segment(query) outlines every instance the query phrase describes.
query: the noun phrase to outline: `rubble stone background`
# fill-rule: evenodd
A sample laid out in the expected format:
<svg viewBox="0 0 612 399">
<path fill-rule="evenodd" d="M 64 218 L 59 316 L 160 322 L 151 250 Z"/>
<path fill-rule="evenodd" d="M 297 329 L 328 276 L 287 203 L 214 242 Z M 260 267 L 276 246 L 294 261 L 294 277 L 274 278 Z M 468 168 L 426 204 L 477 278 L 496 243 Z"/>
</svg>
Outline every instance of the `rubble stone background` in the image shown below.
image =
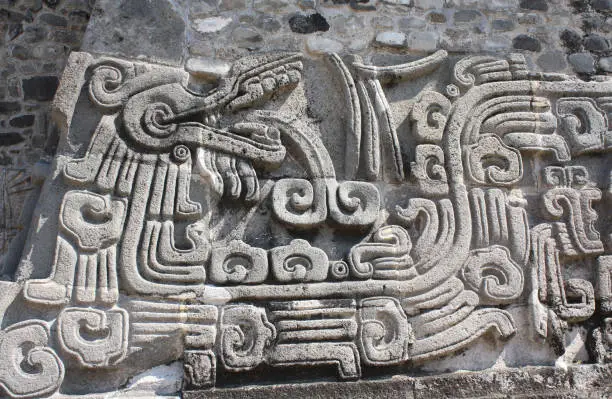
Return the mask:
<svg viewBox="0 0 612 399">
<path fill-rule="evenodd" d="M 79 49 L 83 35 L 91 14 L 93 1 L 83 0 L 5 0 L 0 3 L 0 31 L 1 35 L 0 78 L 0 164 L 15 167 L 27 166 L 37 161 L 44 153 L 47 131 L 47 111 L 56 89 L 66 60 L 71 51 Z"/>
<path fill-rule="evenodd" d="M 94 0 L 1 0 L 0 5 L 0 255 L 6 251 L 11 238 L 25 227 L 19 217 L 27 194 L 32 188 L 31 182 L 32 166 L 42 159 L 53 154 L 55 142 L 48 142 L 49 133 L 54 129 L 49 124 L 49 105 L 56 91 L 63 68 L 70 52 L 79 48 L 92 11 Z"/>
<path fill-rule="evenodd" d="M 157 15 L 141 15 L 141 28 L 151 21 L 173 19 L 161 40 L 175 45 L 164 46 L 158 40 L 156 49 L 137 48 L 130 43 L 136 39 L 129 32 L 134 26 L 127 27 L 121 24 L 143 0 L 117 1 L 101 0 L 95 11 L 107 16 L 96 20 L 105 22 L 92 27 L 84 43 L 88 50 L 116 48 L 118 53 L 130 52 L 155 53 L 162 59 L 174 64 L 184 63 L 188 57 L 216 57 L 222 59 L 232 59 L 254 51 L 263 51 L 278 48 L 316 52 L 334 51 L 366 54 L 371 50 L 384 48 L 396 52 L 422 54 L 443 48 L 451 53 L 504 53 L 516 51 L 525 53 L 534 68 L 549 72 L 573 71 L 585 77 L 612 70 L 609 36 L 612 26 L 612 2 L 602 0 L 582 1 L 556 0 L 495 0 L 491 1 L 465 0 L 276 0 L 272 1 L 216 0 L 182 4 L 180 0 L 170 1 L 156 0 Z M 177 45 L 177 40 L 184 42 L 182 47 Z"/>
</svg>

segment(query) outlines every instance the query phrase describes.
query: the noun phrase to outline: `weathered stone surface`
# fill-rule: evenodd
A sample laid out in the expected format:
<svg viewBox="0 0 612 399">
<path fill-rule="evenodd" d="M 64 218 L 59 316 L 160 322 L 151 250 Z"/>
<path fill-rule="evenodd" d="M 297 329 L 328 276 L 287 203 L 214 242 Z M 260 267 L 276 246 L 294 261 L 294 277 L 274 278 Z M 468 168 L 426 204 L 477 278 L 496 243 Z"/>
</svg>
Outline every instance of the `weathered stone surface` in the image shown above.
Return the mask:
<svg viewBox="0 0 612 399">
<path fill-rule="evenodd" d="M 10 120 L 10 126 L 20 128 L 33 126 L 35 120 L 35 116 L 33 115 L 23 115 L 21 116 L 15 117 Z"/>
<path fill-rule="evenodd" d="M 575 53 L 568 56 L 568 60 L 569 62 L 577 73 L 584 73 L 589 74 L 595 72 L 595 60 L 593 56 L 589 53 Z"/>
<path fill-rule="evenodd" d="M 196 31 L 204 34 L 218 32 L 222 30 L 228 26 L 232 23 L 232 18 L 226 17 L 212 17 L 208 18 L 200 19 L 195 19 L 193 23 Z"/>
<path fill-rule="evenodd" d="M 520 50 L 526 50 L 535 52 L 539 52 L 541 49 L 541 45 L 538 39 L 534 37 L 527 35 L 517 35 L 513 40 L 513 48 Z"/>
<path fill-rule="evenodd" d="M 602 57 L 601 59 L 600 57 L 598 64 L 600 68 L 606 72 L 612 72 L 612 57 Z"/>
<path fill-rule="evenodd" d="M 548 1 L 546 0 L 521 0 L 520 5 L 521 8 L 525 9 L 543 11 L 548 11 Z"/>
<path fill-rule="evenodd" d="M 376 39 L 375 39 L 378 44 L 385 45 L 395 47 L 400 47 L 404 46 L 406 39 L 406 35 L 400 32 L 387 31 L 377 34 Z"/>
<path fill-rule="evenodd" d="M 508 1 L 414 1 L 162 0 L 113 3 L 98 1 L 84 51 L 71 53 L 59 88 L 54 75 L 71 49 L 77 48 L 88 2 L 64 0 L 56 3 L 16 2 L 0 5 L 0 14 L 10 22 L 2 32 L 9 58 L 0 62 L 0 198 L 0 396 L 33 398 L 94 393 L 120 397 L 165 395 L 220 396 L 472 397 L 609 395 L 609 364 L 612 360 L 612 299 L 609 213 L 612 83 L 606 76 L 608 52 L 608 15 L 592 4 Z M 50 113 L 46 107 L 56 92 Z"/>
<path fill-rule="evenodd" d="M 118 2 L 114 0 L 96 0 L 95 11 L 96 17 L 89 26 L 83 41 L 82 48 L 90 52 L 112 55 L 120 55 L 125 57 L 144 58 L 155 61 L 177 65 L 182 62 L 186 32 L 186 23 L 176 4 L 170 0 L 122 0 Z"/>
<path fill-rule="evenodd" d="M 1 102 L 0 103 L 0 113 L 5 114 L 7 114 L 19 111 L 21 107 L 20 103 L 15 101 L 3 101 Z"/>
<path fill-rule="evenodd" d="M 293 32 L 303 34 L 308 34 L 313 33 L 319 31 L 325 31 L 329 30 L 330 26 L 326 20 L 322 15 L 318 13 L 312 14 L 296 14 L 290 17 L 288 21 L 290 27 Z"/>
<path fill-rule="evenodd" d="M 564 53 L 559 51 L 555 52 L 546 52 L 541 54 L 537 59 L 537 64 L 543 71 L 550 72 L 559 72 L 564 70 L 567 66 L 566 57 Z"/>
<path fill-rule="evenodd" d="M 585 38 L 584 45 L 585 49 L 589 51 L 600 52 L 608 50 L 610 48 L 610 44 L 607 39 L 599 35 L 590 35 Z"/>
<path fill-rule="evenodd" d="M 279 31 L 282 27 L 281 23 L 275 17 L 270 15 L 263 14 L 258 17 L 255 23 L 257 27 L 266 31 L 271 32 L 275 32 Z"/>
<path fill-rule="evenodd" d="M 574 52 L 580 50 L 582 42 L 582 38 L 580 34 L 574 30 L 566 29 L 561 33 L 560 38 L 564 45 L 569 50 Z"/>
<path fill-rule="evenodd" d="M 188 59 L 185 65 L 185 70 L 192 75 L 213 82 L 215 82 L 229 73 L 231 65 L 226 62 L 214 59 L 196 58 L 193 57 Z"/>
<path fill-rule="evenodd" d="M 464 23 L 473 21 L 480 18 L 483 15 L 477 10 L 461 10 L 454 13 L 454 22 L 457 23 Z"/>
<path fill-rule="evenodd" d="M 408 35 L 406 43 L 408 49 L 416 51 L 429 52 L 433 52 L 438 48 L 439 36 L 436 32 L 425 32 L 412 31 Z"/>
<path fill-rule="evenodd" d="M 407 17 L 399 20 L 399 25 L 400 29 L 404 30 L 417 29 L 422 29 L 426 27 L 427 25 L 426 21 L 424 19 L 415 17 Z M 431 13 L 427 15 L 429 19 L 429 16 Z M 436 21 L 431 21 L 434 22 Z"/>
<path fill-rule="evenodd" d="M 248 27 L 240 26 L 232 32 L 232 37 L 237 46 L 249 49 L 257 49 L 261 47 L 261 43 L 263 38 L 259 32 L 254 29 Z"/>
<path fill-rule="evenodd" d="M 91 370 L 119 370 L 127 377 L 180 358 L 184 352 L 187 388 L 215 387 L 217 375 L 293 365 L 309 365 L 305 378 L 314 378 L 318 365 L 334 363 L 340 379 L 359 379 L 368 368 L 447 362 L 443 369 L 479 369 L 478 365 L 452 357 L 460 349 L 472 353 L 493 338 L 508 351 L 479 352 L 493 364 L 570 364 L 584 357 L 570 344 L 560 343 L 596 311 L 594 285 L 588 278 L 548 281 L 547 274 L 562 276 L 565 258 L 549 257 L 550 250 L 600 261 L 600 274 L 609 272 L 594 205 L 603 195 L 591 180 L 600 170 L 578 165 L 557 166 L 590 154 L 600 154 L 610 145 L 604 112 L 612 85 L 605 80 L 594 86 L 560 75 L 554 80 L 528 72 L 524 57 L 472 56 L 451 60 L 444 50 L 414 61 L 375 66 L 356 56 L 342 58 L 327 45 L 325 56 L 307 60 L 298 53 L 270 53 L 240 58 L 229 69 L 221 61 L 189 62 L 186 70 L 134 61 L 96 57 L 83 53 L 72 55 L 54 105 L 57 120 L 65 119 L 56 158 L 31 223 L 38 227 L 31 231 L 18 265 L 2 265 L 12 276 L 6 286 L 23 294 L 7 298 L 7 333 L 43 348 L 48 360 L 35 384 L 25 386 L 11 376 L 24 374 L 16 364 L 0 369 L 0 378 L 10 396 L 43 395 L 59 390 L 79 393 L 78 382 Z M 427 86 L 412 97 L 413 105 L 403 115 L 413 141 L 399 140 L 396 110 L 388 100 L 406 95 L 406 87 L 450 62 L 453 66 L 443 92 Z M 335 110 L 313 125 L 305 117 L 305 104 L 322 107 L 335 96 Z M 319 97 L 311 98 L 304 89 L 311 79 L 318 79 L 329 70 L 337 83 L 319 86 Z M 93 382 L 103 390 L 119 389 L 117 378 L 101 372 Z M 530 356 L 516 350 L 532 345 L 530 334 L 550 343 Z M 593 338 L 593 357 L 607 358 L 606 338 Z M 323 139 L 312 126 L 330 122 L 338 133 Z M 580 115 L 593 133 L 581 134 L 573 115 Z M 55 328 L 36 317 L 41 308 L 50 312 Z M 542 185 L 530 192 L 528 176 L 541 175 Z M 526 160 L 544 154 L 552 164 L 535 165 Z M 324 238 L 335 227 L 337 238 L 347 234 L 345 243 Z M 397 184 L 414 192 L 408 198 L 398 197 Z M 577 292 L 584 296 L 580 305 L 567 306 Z M 559 201 L 567 201 L 568 219 L 563 219 Z M 412 146 L 415 155 L 407 166 L 404 156 Z M 261 241 L 270 227 L 275 233 L 271 241 Z M 225 220 L 221 227 L 211 228 L 210 220 Z M 465 131 L 460 127 L 471 120 L 479 123 Z M 295 203 L 301 191 L 309 201 Z M 559 325 L 543 328 L 549 318 Z M 268 102 L 267 112 L 255 109 Z M 529 203 L 542 209 L 534 214 Z M 255 214 L 257 208 L 272 210 Z"/>
<path fill-rule="evenodd" d="M 512 20 L 506 19 L 496 19 L 492 21 L 491 25 L 493 29 L 500 31 L 510 31 L 514 29 L 515 25 L 515 24 Z"/>
<path fill-rule="evenodd" d="M 46 14 L 43 14 L 39 17 L 41 21 L 47 24 L 52 26 L 65 27 L 67 26 L 67 22 L 66 18 L 61 17 L 54 14 L 44 13 Z"/>
<path fill-rule="evenodd" d="M 594 9 L 598 11 L 606 11 L 612 9 L 612 2 L 609 0 L 593 0 L 591 4 Z"/>
<path fill-rule="evenodd" d="M 22 88 L 25 100 L 48 101 L 52 100 L 59 83 L 59 79 L 54 76 L 38 76 L 22 80 Z"/>
<path fill-rule="evenodd" d="M 342 43 L 335 40 L 321 37 L 312 37 L 307 40 L 306 47 L 307 51 L 314 54 L 322 54 L 337 53 L 342 51 L 344 47 Z"/>
<path fill-rule="evenodd" d="M 272 396 L 282 399 L 288 399 L 298 397 L 326 397 L 364 399 L 376 397 L 395 398 L 469 398 L 484 397 L 488 398 L 519 397 L 591 398 L 608 397 L 612 392 L 611 374 L 610 366 L 575 366 L 566 371 L 549 367 L 528 367 L 521 369 L 511 369 L 478 373 L 467 372 L 430 377 L 418 377 L 396 376 L 390 379 L 364 380 L 357 382 L 323 382 L 319 383 L 255 386 L 240 388 L 217 389 L 204 391 L 186 391 L 183 395 L 184 399 L 223 398 L 266 398 Z"/>
<path fill-rule="evenodd" d="M 0 146 L 11 146 L 20 143 L 24 141 L 24 137 L 19 133 L 15 132 L 8 132 L 6 133 L 0 133 Z"/>
</svg>

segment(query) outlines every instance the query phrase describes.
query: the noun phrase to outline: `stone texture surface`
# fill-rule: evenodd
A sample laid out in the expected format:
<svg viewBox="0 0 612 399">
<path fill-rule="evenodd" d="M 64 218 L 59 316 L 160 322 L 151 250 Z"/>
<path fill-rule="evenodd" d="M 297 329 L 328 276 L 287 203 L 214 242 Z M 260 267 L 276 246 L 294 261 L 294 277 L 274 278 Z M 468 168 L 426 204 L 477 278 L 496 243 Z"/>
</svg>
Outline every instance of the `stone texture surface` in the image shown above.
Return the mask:
<svg viewBox="0 0 612 399">
<path fill-rule="evenodd" d="M 85 42 L 84 50 L 109 54 L 122 54 L 181 66 L 191 56 L 215 56 L 229 61 L 252 50 L 306 50 L 310 35 L 341 42 L 345 50 L 367 54 L 376 48 L 377 38 L 414 34 L 427 36 L 416 39 L 417 45 L 407 45 L 405 51 L 420 53 L 442 49 L 459 52 L 475 52 L 484 51 L 501 53 L 514 50 L 525 51 L 528 58 L 536 58 L 542 50 L 564 52 L 567 56 L 574 52 L 589 51 L 597 58 L 608 56 L 609 46 L 606 36 L 610 29 L 605 23 L 609 11 L 598 4 L 559 1 L 500 1 L 484 4 L 476 2 L 420 1 L 314 1 L 310 3 L 285 1 L 231 2 L 193 2 L 186 0 L 159 0 L 128 3 L 130 7 L 109 7 L 101 0 L 96 7 L 96 15 Z M 132 43 L 130 29 L 141 31 L 139 44 Z M 387 43 L 390 49 L 404 47 L 393 40 Z M 123 26 L 122 21 L 132 14 L 130 26 Z M 562 69 L 567 72 L 572 66 L 568 65 Z"/>
<path fill-rule="evenodd" d="M 2 254 L 0 265 L 0 395 L 12 397 L 80 396 L 97 393 L 122 397 L 182 394 L 186 397 L 304 396 L 475 397 L 609 397 L 612 354 L 612 237 L 610 206 L 612 81 L 603 73 L 610 69 L 609 9 L 603 1 L 580 2 L 499 0 L 491 2 L 430 0 L 338 1 L 239 0 L 45 1 L 1 1 L 5 52 L 0 91 L 0 141 L 5 166 L 0 171 Z M 71 49 L 77 49 L 90 12 L 92 17 L 80 52 L 71 52 L 60 81 L 57 73 Z"/>
<path fill-rule="evenodd" d="M 95 15 L 94 23 L 90 24 L 87 32 L 83 40 L 83 47 L 94 53 L 98 52 L 135 58 L 145 58 L 164 63 L 179 65 L 183 57 L 187 23 L 181 9 L 171 1 L 163 0 L 126 0 L 122 1 L 110 0 L 97 0 L 93 11 Z M 215 32 L 213 27 L 206 28 Z M 223 24 L 216 21 L 212 24 Z"/>
<path fill-rule="evenodd" d="M 78 49 L 92 11 L 93 1 L 81 0 L 50 1 L 34 0 L 0 1 L 0 176 L 0 189 L 3 193 L 0 202 L 0 257 L 7 251 L 12 239 L 17 235 L 24 235 L 29 220 L 21 216 L 28 192 L 33 189 L 32 178 L 34 164 L 44 157 L 48 163 L 56 145 L 49 115 L 49 105 L 57 89 L 58 81 L 70 51 Z"/>
<path fill-rule="evenodd" d="M 216 389 L 203 391 L 184 391 L 183 399 L 224 398 L 266 398 L 273 396 L 280 399 L 301 397 L 325 398 L 330 397 L 339 398 L 364 399 L 376 397 L 393 398 L 495 398 L 594 398 L 603 398 L 612 395 L 611 371 L 609 366 L 575 366 L 566 371 L 547 367 L 526 367 L 522 369 L 508 369 L 503 371 L 473 372 L 466 372 L 429 377 L 418 377 L 396 376 L 392 378 L 339 383 L 335 382 L 258 386 L 239 388 Z"/>
</svg>

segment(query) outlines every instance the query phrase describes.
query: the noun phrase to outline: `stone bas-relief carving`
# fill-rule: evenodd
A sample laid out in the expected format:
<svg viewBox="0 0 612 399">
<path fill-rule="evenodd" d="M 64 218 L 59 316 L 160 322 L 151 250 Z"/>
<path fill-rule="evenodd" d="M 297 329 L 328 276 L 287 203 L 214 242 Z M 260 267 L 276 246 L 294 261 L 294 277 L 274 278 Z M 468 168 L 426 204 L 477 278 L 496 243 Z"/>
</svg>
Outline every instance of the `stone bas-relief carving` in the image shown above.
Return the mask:
<svg viewBox="0 0 612 399">
<path fill-rule="evenodd" d="M 442 51 L 416 61 L 376 65 L 358 57 L 334 55 L 314 59 L 288 52 L 247 56 L 203 80 L 172 67 L 73 53 L 54 103 L 56 123 L 64 129 L 50 175 L 45 181 L 20 262 L 4 269 L 16 271 L 0 284 L 0 385 L 5 396 L 40 397 L 54 393 L 79 394 L 116 390 L 138 372 L 179 359 L 184 363 L 186 389 L 210 389 L 238 374 L 255 384 L 262 374 L 290 376 L 297 370 L 333 370 L 339 380 L 359 379 L 370 368 L 396 373 L 454 359 L 456 352 L 489 343 L 491 364 L 532 365 L 574 360 L 567 337 L 581 325 L 594 363 L 612 360 L 612 257 L 605 251 L 610 230 L 600 222 L 607 212 L 608 171 L 610 80 L 584 82 L 564 75 L 529 72 L 522 57 L 472 56 L 457 60 Z M 538 348 L 539 356 L 510 357 L 517 345 Z M 86 387 L 76 382 L 86 376 L 90 384 Z M 425 78 L 432 84 L 417 86 Z"/>
</svg>

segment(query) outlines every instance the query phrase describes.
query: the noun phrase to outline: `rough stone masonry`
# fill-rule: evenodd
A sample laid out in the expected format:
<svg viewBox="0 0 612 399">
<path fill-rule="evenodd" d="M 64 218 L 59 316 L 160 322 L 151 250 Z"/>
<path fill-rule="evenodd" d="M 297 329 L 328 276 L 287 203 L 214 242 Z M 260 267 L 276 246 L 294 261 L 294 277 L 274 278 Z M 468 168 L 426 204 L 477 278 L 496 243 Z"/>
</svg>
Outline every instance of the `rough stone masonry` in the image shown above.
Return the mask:
<svg viewBox="0 0 612 399">
<path fill-rule="evenodd" d="M 304 397 L 536 397 L 595 398 L 612 396 L 612 149 L 612 51 L 612 1 L 422 0 L 164 0 L 30 1 L 0 0 L 3 42 L 0 89 L 0 234 L 0 396 L 11 398 L 127 397 L 180 396 L 185 398 Z"/>
</svg>

